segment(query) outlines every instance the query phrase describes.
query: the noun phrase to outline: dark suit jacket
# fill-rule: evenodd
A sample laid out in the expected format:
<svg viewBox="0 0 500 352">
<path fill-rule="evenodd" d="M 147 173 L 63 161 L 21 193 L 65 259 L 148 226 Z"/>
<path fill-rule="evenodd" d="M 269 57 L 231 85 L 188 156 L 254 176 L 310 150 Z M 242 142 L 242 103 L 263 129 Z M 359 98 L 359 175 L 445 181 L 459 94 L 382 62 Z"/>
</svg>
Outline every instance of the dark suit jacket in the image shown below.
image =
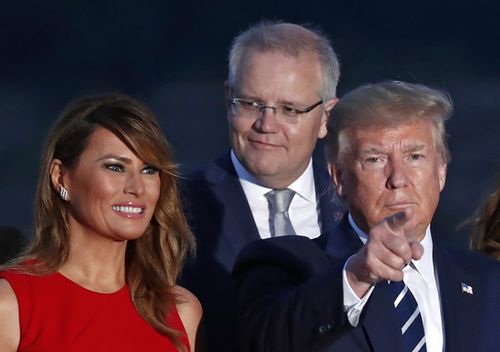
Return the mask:
<svg viewBox="0 0 500 352">
<path fill-rule="evenodd" d="M 191 290 L 201 301 L 204 311 L 204 325 L 206 329 L 206 338 L 209 351 L 237 351 L 236 326 L 236 302 L 230 279 L 230 274 L 237 256 L 245 245 L 260 238 L 244 192 L 230 159 L 230 154 L 228 153 L 221 158 L 197 172 L 184 178 L 180 187 L 187 216 L 197 240 L 196 260 L 187 264 L 181 279 L 181 284 Z M 339 213 L 333 202 L 331 185 L 326 168 L 313 163 L 317 195 L 320 207 L 322 229 L 327 230 L 335 226 L 335 215 Z"/>
<path fill-rule="evenodd" d="M 312 241 L 300 236 L 285 236 L 253 243 L 243 250 L 235 266 L 233 276 L 238 297 L 241 327 L 240 341 L 244 351 L 346 351 L 402 351 L 402 341 L 394 310 L 386 292 L 387 282 L 381 282 L 377 284 L 362 313 L 358 327 L 352 329 L 343 311 L 342 270 L 346 259 L 363 246 L 345 218 L 333 232 Z M 500 263 L 474 253 L 456 249 L 442 245 L 433 237 L 433 256 L 439 285 L 446 351 L 498 351 L 498 335 L 500 331 Z M 472 286 L 473 294 L 462 292 L 462 283 Z"/>
</svg>

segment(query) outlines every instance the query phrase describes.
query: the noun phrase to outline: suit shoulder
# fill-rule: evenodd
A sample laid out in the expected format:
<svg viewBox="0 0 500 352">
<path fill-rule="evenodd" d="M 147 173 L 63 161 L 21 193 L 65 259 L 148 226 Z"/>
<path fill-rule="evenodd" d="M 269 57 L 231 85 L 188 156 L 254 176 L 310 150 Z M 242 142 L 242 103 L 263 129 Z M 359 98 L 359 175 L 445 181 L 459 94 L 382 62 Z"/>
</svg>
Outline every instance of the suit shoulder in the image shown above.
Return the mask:
<svg viewBox="0 0 500 352">
<path fill-rule="evenodd" d="M 320 247 L 308 238 L 304 236 L 292 235 L 288 236 L 282 236 L 261 240 L 257 240 L 250 243 L 242 250 L 242 254 L 254 255 L 252 254 L 262 254 L 280 252 L 286 251 L 292 253 L 299 253 L 304 250 L 322 251 Z"/>
<path fill-rule="evenodd" d="M 500 282 L 500 262 L 495 260 L 492 258 L 480 253 L 447 245 L 445 249 L 449 256 L 453 258 L 454 262 L 464 270 L 471 273 L 485 278 L 489 276 L 496 278 Z"/>
<path fill-rule="evenodd" d="M 209 169 L 212 164 L 206 164 L 180 177 L 180 182 L 183 183 L 187 184 L 196 183 L 202 182 L 206 180 L 206 177 L 207 169 Z"/>
<path fill-rule="evenodd" d="M 321 271 L 327 268 L 331 263 L 324 251 L 313 241 L 305 236 L 284 236 L 251 242 L 240 253 L 236 262 L 236 271 L 242 268 L 257 265 L 267 265 L 285 267 L 300 271 L 304 270 Z"/>
<path fill-rule="evenodd" d="M 462 265 L 475 266 L 485 266 L 500 267 L 500 262 L 495 260 L 494 259 L 483 254 L 468 249 L 460 248 L 455 247 L 450 245 L 445 245 L 447 246 L 443 246 L 450 255 L 454 257 L 459 258 Z"/>
<path fill-rule="evenodd" d="M 191 172 L 182 177 L 181 182 L 189 186 L 206 184 L 212 184 L 224 181 L 225 177 L 231 176 L 236 177 L 235 171 L 230 160 L 229 156 L 225 154 L 220 157 L 212 162 L 202 166 Z"/>
</svg>

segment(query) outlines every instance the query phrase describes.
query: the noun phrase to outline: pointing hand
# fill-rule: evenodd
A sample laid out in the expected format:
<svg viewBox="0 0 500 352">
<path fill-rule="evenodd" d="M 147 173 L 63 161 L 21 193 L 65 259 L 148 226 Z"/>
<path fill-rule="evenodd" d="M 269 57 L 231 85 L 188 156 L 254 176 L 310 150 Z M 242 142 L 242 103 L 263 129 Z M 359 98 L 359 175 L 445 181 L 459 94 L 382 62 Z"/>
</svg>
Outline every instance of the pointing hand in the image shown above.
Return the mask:
<svg viewBox="0 0 500 352">
<path fill-rule="evenodd" d="M 405 236 L 404 229 L 404 225 L 412 218 L 412 213 L 411 209 L 405 209 L 386 218 L 369 230 L 367 242 L 360 251 L 351 258 L 346 268 L 348 281 L 354 291 L 359 297 L 363 296 L 373 284 L 383 280 L 400 281 L 403 279 L 403 268 L 410 263 L 413 259 L 417 260 L 421 258 L 423 251 L 422 245 L 417 241 L 408 240 Z"/>
</svg>

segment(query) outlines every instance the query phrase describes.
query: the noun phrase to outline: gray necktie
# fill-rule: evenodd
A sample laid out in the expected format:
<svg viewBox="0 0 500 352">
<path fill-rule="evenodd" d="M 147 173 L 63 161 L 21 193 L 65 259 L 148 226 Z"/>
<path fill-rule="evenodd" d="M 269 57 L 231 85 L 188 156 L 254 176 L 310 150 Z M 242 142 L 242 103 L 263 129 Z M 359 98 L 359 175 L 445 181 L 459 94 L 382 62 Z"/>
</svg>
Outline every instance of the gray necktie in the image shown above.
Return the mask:
<svg viewBox="0 0 500 352">
<path fill-rule="evenodd" d="M 288 212 L 290 204 L 295 194 L 295 191 L 288 189 L 275 189 L 265 194 L 269 204 L 269 221 L 271 232 L 271 237 L 286 235 L 297 235 L 291 223 Z"/>
</svg>

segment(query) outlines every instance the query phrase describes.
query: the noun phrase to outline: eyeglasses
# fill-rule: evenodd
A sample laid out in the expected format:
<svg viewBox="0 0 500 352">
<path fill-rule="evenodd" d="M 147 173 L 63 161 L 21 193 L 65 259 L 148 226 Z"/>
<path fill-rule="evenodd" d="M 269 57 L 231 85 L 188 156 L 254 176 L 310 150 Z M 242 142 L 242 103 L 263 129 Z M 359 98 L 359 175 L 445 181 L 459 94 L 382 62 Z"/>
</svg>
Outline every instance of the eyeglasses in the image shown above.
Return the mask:
<svg viewBox="0 0 500 352">
<path fill-rule="evenodd" d="M 323 103 L 323 99 L 305 108 L 301 108 L 288 104 L 276 104 L 276 106 L 268 106 L 261 102 L 243 98 L 232 98 L 231 100 L 232 112 L 234 116 L 252 119 L 258 119 L 265 113 L 265 109 L 272 109 L 278 119 L 286 123 L 293 124 L 299 123 L 301 115 L 302 115 L 311 111 L 318 106 Z"/>
</svg>

